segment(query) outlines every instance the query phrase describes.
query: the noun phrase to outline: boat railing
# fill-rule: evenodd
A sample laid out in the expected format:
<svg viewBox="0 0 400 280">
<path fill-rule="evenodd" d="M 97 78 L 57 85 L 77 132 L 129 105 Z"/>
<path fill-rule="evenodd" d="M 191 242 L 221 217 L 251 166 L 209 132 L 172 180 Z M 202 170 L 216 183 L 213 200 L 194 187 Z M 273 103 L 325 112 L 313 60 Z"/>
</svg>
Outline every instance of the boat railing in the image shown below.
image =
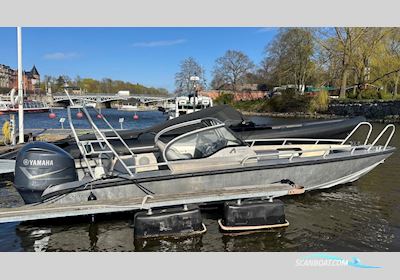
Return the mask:
<svg viewBox="0 0 400 280">
<path fill-rule="evenodd" d="M 372 133 L 373 128 L 370 122 L 360 122 L 348 135 L 342 142 L 341 145 L 344 145 L 355 133 L 362 125 L 366 126 L 369 128 L 364 142 L 364 146 L 366 146 L 369 148 L 366 150 L 370 151 L 373 147 L 375 147 L 379 150 L 384 149 L 382 150 L 386 150 L 386 149 L 394 135 L 395 131 L 395 127 L 393 124 L 389 124 L 384 127 L 379 134 L 372 143 L 373 144 L 368 144 L 368 142 Z M 381 139 L 388 129 L 392 129 L 384 145 L 382 146 L 376 146 L 377 142 Z"/>
<path fill-rule="evenodd" d="M 388 137 L 386 142 L 385 143 L 384 147 L 383 145 L 383 150 L 385 150 L 393 137 L 393 136 L 395 132 L 395 126 L 392 124 L 388 124 L 380 133 L 375 139 L 371 145 L 368 149 L 368 151 L 373 147 L 376 145 L 376 144 L 385 133 L 387 130 L 391 128 L 392 129 L 391 132 Z"/>
<path fill-rule="evenodd" d="M 112 154 L 116 160 L 118 160 L 123 167 L 130 176 L 133 176 L 136 171 L 132 167 L 127 165 L 124 161 L 122 157 L 113 147 L 109 140 L 117 140 L 121 142 L 126 149 L 128 157 L 129 156 L 135 157 L 136 156 L 119 134 L 112 126 L 103 115 L 100 119 L 104 121 L 108 128 L 108 132 L 114 134 L 113 136 L 107 136 L 104 130 L 101 130 L 94 122 L 92 118 L 87 110 L 85 106 L 80 106 L 74 105 L 74 109 L 75 108 L 81 109 L 84 114 L 90 126 L 93 131 L 96 138 L 95 140 L 81 140 L 78 135 L 74 126 L 70 106 L 67 110 L 68 116 L 68 120 L 75 140 L 89 171 L 90 174 L 94 179 L 96 176 L 95 172 L 93 171 L 89 162 L 88 156 L 93 155 L 98 155 L 99 159 L 99 162 L 101 162 L 101 156 L 105 154 Z M 95 149 L 93 144 L 97 144 L 101 149 Z M 94 108 L 95 112 L 98 114 L 100 113 Z"/>
<path fill-rule="evenodd" d="M 363 145 L 368 145 L 368 142 L 372 133 L 373 128 L 370 122 L 360 122 L 347 136 L 345 139 L 327 139 L 319 138 L 321 139 L 313 138 L 283 138 L 261 139 L 249 139 L 244 141 L 249 143 L 252 148 L 256 143 L 263 142 L 282 142 L 282 146 L 289 144 L 293 144 L 295 142 L 301 142 L 302 144 L 306 144 L 305 142 L 311 142 L 307 144 L 312 144 L 316 145 L 322 142 L 329 143 L 334 143 L 338 144 L 343 145 L 358 131 L 361 126 L 368 126 L 368 132 L 363 142 Z M 385 127 L 377 138 L 373 142 L 372 146 L 374 146 L 381 137 L 386 131 L 388 129 L 392 127 L 392 132 L 389 137 L 387 142 L 384 147 L 385 149 L 393 136 L 395 128 L 393 124 L 390 124 Z"/>
<path fill-rule="evenodd" d="M 306 149 L 302 150 L 282 151 L 277 151 L 274 153 L 261 154 L 253 155 L 249 155 L 242 159 L 241 163 L 242 167 L 248 160 L 253 159 L 259 159 L 271 157 L 274 158 L 284 156 L 288 156 L 284 158 L 288 158 L 289 162 L 292 162 L 293 158 L 298 155 L 308 153 L 323 152 L 323 154 L 319 157 L 325 158 L 331 151 L 335 151 L 342 150 L 351 152 L 353 148 L 344 146 L 345 147 L 329 147 L 318 149 Z"/>
<path fill-rule="evenodd" d="M 86 150 L 84 146 L 80 140 L 72 120 L 71 112 L 71 108 L 69 106 L 67 109 L 67 115 L 70 127 L 76 142 L 79 150 L 85 162 L 91 176 L 94 178 L 94 173 L 91 167 L 88 159 L 86 155 Z"/>
<path fill-rule="evenodd" d="M 290 144 L 293 144 L 293 142 L 302 142 L 304 145 L 304 142 L 312 142 L 307 144 L 315 145 L 320 144 L 320 142 L 340 143 L 344 140 L 340 139 L 326 139 L 320 138 L 322 139 L 306 138 L 273 138 L 271 139 L 249 139 L 245 140 L 245 142 L 250 144 L 250 147 L 253 147 L 256 143 L 261 142 L 282 142 L 282 146 Z"/>
<path fill-rule="evenodd" d="M 246 156 L 241 162 L 242 167 L 248 160 L 253 159 L 273 158 L 287 156 L 283 158 L 288 158 L 288 162 L 292 162 L 294 157 L 298 157 L 301 154 L 320 152 L 324 152 L 318 156 L 324 159 L 333 151 L 342 151 L 349 152 L 352 156 L 357 149 L 362 149 L 370 151 L 371 145 L 363 145 L 359 146 L 353 146 L 347 147 L 349 146 L 338 147 L 340 146 L 333 147 L 329 147 L 318 149 L 306 149 L 302 150 L 282 151 L 278 151 L 274 153 L 252 155 Z M 378 147 L 376 147 L 376 150 L 382 150 Z"/>
<path fill-rule="evenodd" d="M 290 163 L 296 155 L 304 153 L 319 152 L 323 152 L 325 153 L 321 156 L 324 158 L 328 155 L 330 151 L 334 150 L 338 151 L 339 150 L 350 151 L 351 153 L 352 149 L 351 147 L 347 147 L 343 146 L 345 147 L 326 148 L 316 149 L 312 149 L 293 151 L 278 151 L 275 153 L 264 154 L 254 155 L 250 155 L 243 158 L 240 163 L 243 167 L 247 161 L 251 159 L 258 158 L 282 156 L 288 155 L 289 156 L 285 158 L 289 158 Z M 176 161 L 171 161 L 167 160 L 164 162 L 147 164 L 143 165 L 127 166 L 131 168 L 136 167 L 144 168 L 151 167 L 167 166 Z M 359 149 L 361 147 L 368 148 L 368 146 L 364 147 L 365 146 L 358 146 Z M 232 163 L 226 162 L 227 165 Z"/>
<path fill-rule="evenodd" d="M 330 147 L 318 149 L 310 149 L 287 151 L 277 151 L 274 153 L 251 155 L 245 157 L 240 161 L 240 165 L 244 166 L 249 160 L 254 159 L 261 159 L 271 157 L 273 158 L 287 156 L 282 159 L 288 159 L 289 163 L 293 161 L 294 157 L 299 156 L 299 154 L 311 153 L 320 152 L 324 152 L 319 157 L 324 159 L 333 151 L 339 151 L 350 152 L 351 155 L 353 155 L 355 151 L 361 149 L 365 150 L 370 151 L 371 145 L 348 146 L 344 146 L 340 147 L 340 145 L 335 147 Z M 131 168 L 138 167 L 142 168 L 153 167 L 168 166 L 175 161 L 170 161 L 166 160 L 165 162 L 147 164 L 143 165 L 139 165 L 129 166 Z M 378 151 L 382 150 L 382 146 L 375 146 L 377 152 Z M 231 164 L 230 162 L 226 162 L 227 166 Z"/>
<path fill-rule="evenodd" d="M 360 122 L 347 136 L 342 142 L 341 144 L 343 145 L 344 144 L 350 139 L 361 126 L 367 126 L 369 128 L 368 132 L 364 141 L 364 145 L 367 145 L 372 132 L 373 128 L 371 124 L 372 123 L 366 122 Z"/>
<path fill-rule="evenodd" d="M 254 155 L 250 155 L 244 158 L 241 162 L 243 166 L 249 159 L 256 159 L 272 157 L 278 157 L 282 156 L 287 155 L 289 159 L 289 162 L 291 162 L 295 156 L 301 154 L 305 153 L 320 152 L 325 152 L 322 154 L 322 158 L 326 158 L 327 155 L 332 151 L 350 151 L 350 154 L 353 155 L 357 149 L 363 149 L 370 152 L 374 147 L 376 151 L 386 150 L 395 132 L 395 126 L 392 124 L 388 124 L 379 134 L 371 144 L 367 144 L 369 139 L 372 131 L 372 125 L 368 122 L 362 122 L 357 125 L 344 140 L 334 139 L 309 139 L 293 138 L 265 139 L 261 139 L 247 140 L 246 142 L 251 143 L 249 147 L 253 147 L 255 143 L 260 142 L 272 142 L 283 141 L 282 146 L 288 146 L 287 142 L 288 143 L 293 144 L 292 142 L 297 141 L 301 141 L 303 145 L 305 141 L 306 142 L 313 142 L 314 145 L 324 142 L 341 143 L 334 147 L 329 146 L 329 147 L 318 149 L 306 149 L 302 150 L 282 151 L 278 151 L 274 153 L 262 154 Z M 363 145 L 348 146 L 344 145 L 361 125 L 367 125 L 369 128 L 369 130 Z M 376 144 L 389 129 L 392 129 L 384 145 L 378 146 Z"/>
<path fill-rule="evenodd" d="M 132 169 L 134 168 L 126 165 L 122 158 L 122 155 L 119 155 L 113 147 L 108 140 L 119 140 L 127 150 L 129 156 L 135 157 L 136 156 L 119 134 L 103 115 L 94 108 L 93 108 L 97 114 L 101 116 L 101 118 L 106 124 L 108 126 L 109 132 L 113 133 L 115 136 L 110 137 L 105 135 L 104 130 L 99 129 L 99 128 L 94 122 L 87 110 L 85 105 L 81 106 L 75 104 L 69 93 L 67 89 L 63 89 L 68 98 L 71 106 L 82 110 L 91 128 L 94 132 L 94 134 L 97 140 L 81 141 L 75 129 L 72 118 L 71 113 L 71 107 L 68 107 L 68 120 L 75 139 L 86 164 L 89 170 L 90 175 L 94 178 L 97 177 L 95 173 L 92 169 L 89 163 L 88 155 L 94 154 L 98 154 L 99 161 L 101 165 L 101 156 L 104 154 L 112 153 L 114 156 L 120 163 L 129 175 L 133 177 L 134 173 L 136 173 L 136 169 Z M 93 146 L 94 143 L 98 144 L 101 149 L 96 151 Z M 89 145 L 90 150 L 87 152 L 87 145 Z M 108 150 L 105 148 L 108 147 Z"/>
</svg>

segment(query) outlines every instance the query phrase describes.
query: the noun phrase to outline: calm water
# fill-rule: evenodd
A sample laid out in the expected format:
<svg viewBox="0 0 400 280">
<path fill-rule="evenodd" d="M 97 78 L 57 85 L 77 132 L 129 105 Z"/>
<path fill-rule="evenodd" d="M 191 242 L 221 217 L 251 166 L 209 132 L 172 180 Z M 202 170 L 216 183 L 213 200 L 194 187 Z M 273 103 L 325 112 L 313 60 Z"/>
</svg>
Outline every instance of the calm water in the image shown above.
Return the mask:
<svg viewBox="0 0 400 280">
<path fill-rule="evenodd" d="M 166 239 L 138 242 L 133 239 L 132 216 L 128 214 L 99 217 L 95 223 L 89 223 L 89 218 L 66 220 L 49 223 L 12 223 L 0 225 L 0 251 L 400 251 L 400 155 L 397 151 L 391 158 L 358 181 L 350 185 L 336 187 L 329 190 L 312 192 L 296 197 L 284 198 L 286 215 L 290 223 L 289 227 L 285 229 L 235 236 L 220 234 L 216 220 L 222 215 L 218 209 L 207 209 L 203 211 L 204 221 L 209 231 L 201 236 L 174 240 Z M 12 176 L 1 178 L 0 187 L 0 206 L 13 206 L 22 203 L 20 198 L 11 185 Z M 163 118 L 161 114 L 155 111 L 153 115 L 149 115 L 147 124 L 156 122 L 155 118 Z M 400 132 L 398 132 L 392 141 L 393 146 L 400 147 Z M 256 122 L 277 122 L 270 119 L 257 117 Z M 141 125 L 146 126 L 143 115 L 142 122 L 132 123 L 132 127 Z M 384 125 L 375 124 L 376 131 Z M 109 113 L 115 115 L 117 121 L 119 112 Z"/>
<path fill-rule="evenodd" d="M 144 112 L 138 112 L 139 120 L 133 120 L 134 112 L 120 111 L 113 109 L 102 109 L 101 112 L 115 128 L 120 128 L 119 118 L 124 118 L 123 127 L 125 129 L 139 129 L 157 124 L 164 121 L 167 117 L 158 111 Z M 26 129 L 49 129 L 53 128 L 60 129 L 61 127 L 60 119 L 65 117 L 64 128 L 69 129 L 67 118 L 67 110 L 63 109 L 57 109 L 52 111 L 56 114 L 56 118 L 52 119 L 49 118 L 49 113 L 32 113 L 24 115 L 24 124 Z M 87 121 L 84 119 L 77 119 L 76 114 L 78 110 L 72 110 L 72 117 L 74 120 L 74 126 L 77 128 L 89 128 Z M 97 112 L 93 109 L 89 108 L 88 110 L 92 118 L 99 127 L 104 128 L 106 127 L 105 122 L 96 118 Z M 6 115 L 2 115 L 0 118 L 0 127 L 2 127 L 4 122 L 10 118 Z"/>
</svg>

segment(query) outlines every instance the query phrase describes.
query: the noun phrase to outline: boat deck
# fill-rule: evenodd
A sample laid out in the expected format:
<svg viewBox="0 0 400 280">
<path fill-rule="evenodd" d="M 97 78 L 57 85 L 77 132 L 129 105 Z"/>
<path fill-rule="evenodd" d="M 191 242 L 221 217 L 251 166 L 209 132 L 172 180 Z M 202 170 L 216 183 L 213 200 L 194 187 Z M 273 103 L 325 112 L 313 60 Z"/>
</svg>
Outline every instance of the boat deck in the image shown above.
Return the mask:
<svg viewBox="0 0 400 280">
<path fill-rule="evenodd" d="M 37 205 L 28 205 L 20 207 L 0 209 L 0 223 L 39 220 L 57 218 L 78 216 L 131 211 L 188 204 L 201 203 L 221 202 L 231 200 L 250 198 L 271 197 L 276 197 L 294 194 L 304 192 L 300 189 L 295 189 L 291 186 L 287 184 L 270 184 L 272 185 L 255 186 L 246 186 L 226 188 L 222 188 L 219 190 L 204 192 L 183 193 L 179 194 L 160 195 L 136 197 L 112 202 L 96 201 L 89 201 L 87 203 L 64 205 L 48 202 Z"/>
</svg>

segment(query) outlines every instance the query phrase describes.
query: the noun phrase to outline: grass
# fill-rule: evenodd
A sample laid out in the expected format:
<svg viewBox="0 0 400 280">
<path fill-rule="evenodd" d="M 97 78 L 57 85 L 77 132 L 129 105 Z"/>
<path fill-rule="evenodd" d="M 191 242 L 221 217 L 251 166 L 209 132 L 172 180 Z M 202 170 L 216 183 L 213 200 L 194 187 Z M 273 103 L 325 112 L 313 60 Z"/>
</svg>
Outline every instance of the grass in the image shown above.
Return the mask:
<svg viewBox="0 0 400 280">
<path fill-rule="evenodd" d="M 310 100 L 310 106 L 309 108 L 310 112 L 316 112 L 323 113 L 327 111 L 328 109 L 330 99 L 329 95 L 327 91 L 322 91 L 319 93 Z"/>
</svg>

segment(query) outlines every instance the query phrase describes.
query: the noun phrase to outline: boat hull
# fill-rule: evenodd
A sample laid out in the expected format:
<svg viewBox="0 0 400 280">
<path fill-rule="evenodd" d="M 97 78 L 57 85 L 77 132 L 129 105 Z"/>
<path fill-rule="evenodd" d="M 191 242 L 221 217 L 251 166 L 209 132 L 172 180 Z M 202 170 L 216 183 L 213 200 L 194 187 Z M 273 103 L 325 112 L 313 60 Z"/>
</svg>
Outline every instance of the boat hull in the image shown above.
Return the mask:
<svg viewBox="0 0 400 280">
<path fill-rule="evenodd" d="M 327 188 L 354 181 L 373 169 L 393 153 L 394 149 L 390 150 L 346 157 L 348 158 L 335 157 L 305 161 L 301 159 L 290 162 L 286 159 L 266 161 L 262 164 L 250 164 L 242 167 L 219 170 L 177 174 L 164 174 L 157 176 L 145 176 L 139 177 L 134 181 L 114 182 L 110 179 L 92 186 L 67 192 L 55 191 L 52 196 L 63 194 L 56 199 L 54 203 L 64 204 L 86 202 L 91 192 L 95 195 L 98 200 L 111 201 L 134 197 L 143 197 L 147 194 L 158 195 L 204 192 L 222 188 L 229 189 L 260 186 L 270 186 L 275 183 L 279 183 L 283 179 L 288 179 L 299 186 L 303 186 L 306 191 Z M 288 195 L 287 190 L 281 192 L 279 196 Z"/>
</svg>

